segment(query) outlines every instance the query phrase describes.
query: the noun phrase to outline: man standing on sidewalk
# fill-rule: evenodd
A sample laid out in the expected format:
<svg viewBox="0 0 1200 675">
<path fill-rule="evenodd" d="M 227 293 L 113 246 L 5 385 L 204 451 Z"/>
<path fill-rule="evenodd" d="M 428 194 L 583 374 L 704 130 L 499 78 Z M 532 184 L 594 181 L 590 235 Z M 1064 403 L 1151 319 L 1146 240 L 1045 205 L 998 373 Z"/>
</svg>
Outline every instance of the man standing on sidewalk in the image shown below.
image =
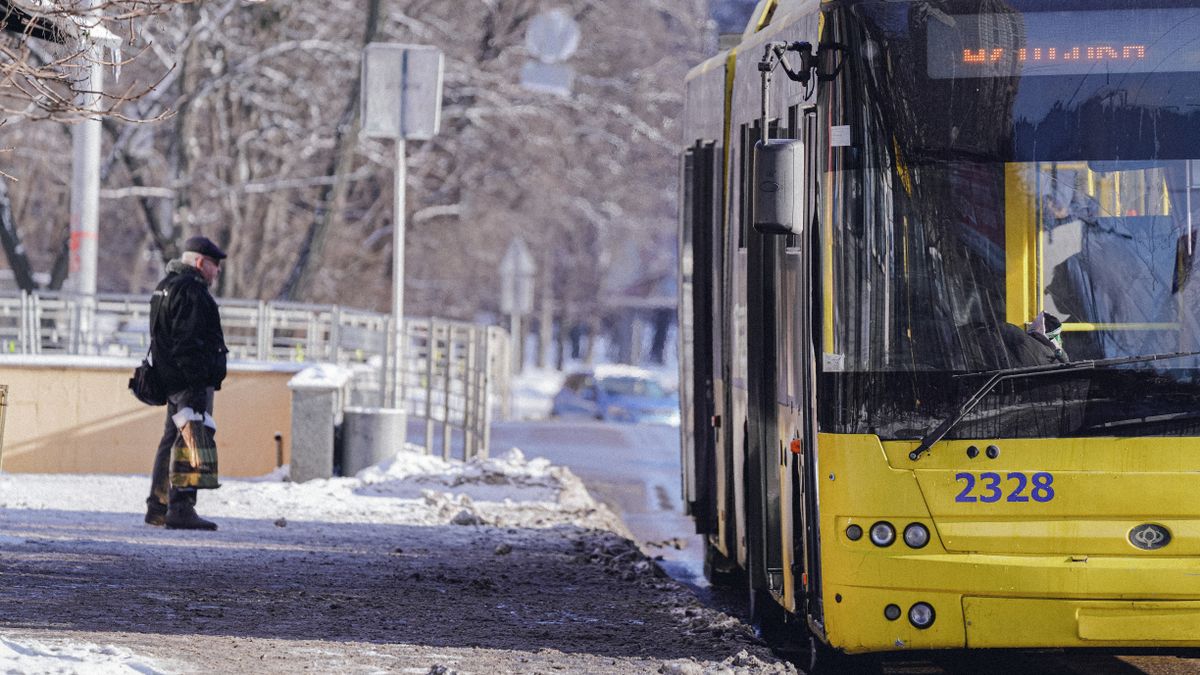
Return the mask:
<svg viewBox="0 0 1200 675">
<path fill-rule="evenodd" d="M 198 516 L 195 510 L 196 492 L 195 488 L 177 488 L 170 485 L 171 454 L 180 429 L 173 418 L 180 412 L 202 414 L 207 422 L 211 417 L 214 390 L 218 389 L 226 374 L 226 349 L 217 304 L 208 290 L 220 272 L 220 263 L 227 255 L 207 237 L 197 236 L 186 240 L 182 257 L 167 264 L 167 276 L 158 284 L 150 303 L 151 360 L 166 391 L 170 392 L 164 430 L 154 461 L 151 493 L 147 500 L 146 523 L 153 525 L 164 525 L 169 529 L 216 530 L 218 525 Z"/>
</svg>

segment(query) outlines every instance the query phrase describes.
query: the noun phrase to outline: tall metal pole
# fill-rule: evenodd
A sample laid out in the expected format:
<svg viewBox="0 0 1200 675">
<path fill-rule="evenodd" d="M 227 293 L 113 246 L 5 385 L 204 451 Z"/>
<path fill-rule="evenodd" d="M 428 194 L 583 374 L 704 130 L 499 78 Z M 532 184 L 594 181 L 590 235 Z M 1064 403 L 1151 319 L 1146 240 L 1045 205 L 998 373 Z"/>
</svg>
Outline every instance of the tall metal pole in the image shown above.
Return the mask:
<svg viewBox="0 0 1200 675">
<path fill-rule="evenodd" d="M 92 322 L 97 284 L 98 240 L 98 205 L 100 181 L 101 122 L 98 116 L 90 116 L 72 128 L 73 158 L 70 223 L 71 228 L 69 276 L 73 279 L 71 286 L 80 297 L 80 315 L 78 324 L 82 349 L 91 353 L 94 340 Z M 103 70 L 97 48 L 93 46 L 84 55 L 83 71 L 88 74 L 78 83 L 77 105 L 83 110 L 98 112 L 100 105 L 100 92 L 103 87 Z M 92 0 L 91 5 L 94 9 L 98 0 Z"/>
<path fill-rule="evenodd" d="M 515 310 L 510 316 L 510 337 L 513 356 L 512 361 L 512 374 L 517 375 L 521 374 L 524 363 L 523 359 L 524 349 L 524 337 L 522 333 L 522 317 Z"/>
<path fill-rule="evenodd" d="M 771 58 L 772 47 L 768 45 L 762 62 L 759 67 L 761 75 L 761 116 L 760 139 L 765 141 L 769 139 L 770 86 L 771 82 L 771 71 L 774 67 L 774 63 Z"/>
<path fill-rule="evenodd" d="M 72 130 L 73 142 L 73 170 L 71 200 L 70 275 L 74 279 L 73 288 L 82 295 L 90 296 L 95 294 L 97 285 L 98 237 L 98 200 L 100 177 L 101 125 L 98 118 L 89 118 L 76 124 Z M 91 64 L 91 77 L 85 79 L 83 86 L 95 91 L 102 83 L 102 71 L 99 64 Z M 81 94 L 79 98 L 81 105 L 94 109 L 94 97 Z"/>
<path fill-rule="evenodd" d="M 393 248 L 393 298 L 392 311 L 396 333 L 393 395 L 395 408 L 404 408 L 403 378 L 405 345 L 404 314 L 404 291 L 406 208 L 406 140 L 402 137 L 396 139 L 395 200 L 394 207 Z"/>
</svg>

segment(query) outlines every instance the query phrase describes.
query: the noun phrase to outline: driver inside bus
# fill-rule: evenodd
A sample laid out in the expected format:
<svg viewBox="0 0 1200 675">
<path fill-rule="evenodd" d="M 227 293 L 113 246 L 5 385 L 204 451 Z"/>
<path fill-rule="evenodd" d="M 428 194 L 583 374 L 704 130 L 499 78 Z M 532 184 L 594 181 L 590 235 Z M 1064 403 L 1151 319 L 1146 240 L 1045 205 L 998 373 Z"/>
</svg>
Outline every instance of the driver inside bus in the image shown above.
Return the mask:
<svg viewBox="0 0 1200 675">
<path fill-rule="evenodd" d="M 1002 323 L 997 326 L 980 323 L 971 324 L 969 330 L 973 333 L 972 348 L 966 355 L 968 370 L 983 371 L 1061 363 L 1067 363 L 1069 359 L 1061 344 L 1061 321 L 1052 314 L 1041 312 L 1025 328 L 1009 323 Z"/>
<path fill-rule="evenodd" d="M 1063 348 L 1062 337 L 1062 322 L 1055 316 L 1046 312 L 1040 312 L 1030 323 L 1026 332 L 1034 340 L 1050 351 L 1052 361 L 1064 363 L 1069 362 L 1069 358 Z"/>
</svg>

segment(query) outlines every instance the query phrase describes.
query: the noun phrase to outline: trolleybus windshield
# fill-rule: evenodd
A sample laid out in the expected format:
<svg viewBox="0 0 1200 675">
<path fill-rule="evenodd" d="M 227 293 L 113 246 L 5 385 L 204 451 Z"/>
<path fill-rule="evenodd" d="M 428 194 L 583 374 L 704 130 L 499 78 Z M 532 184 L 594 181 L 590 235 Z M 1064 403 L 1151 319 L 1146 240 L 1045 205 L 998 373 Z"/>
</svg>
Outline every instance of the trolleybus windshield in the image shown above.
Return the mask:
<svg viewBox="0 0 1200 675">
<path fill-rule="evenodd" d="M 837 41 L 844 68 L 822 91 L 830 126 L 847 127 L 852 144 L 829 148 L 825 172 L 823 373 L 833 395 L 823 399 L 822 425 L 832 430 L 878 433 L 885 437 L 917 437 L 950 415 L 971 387 L 955 375 L 1029 365 L 1037 350 L 1020 346 L 1028 324 L 1042 311 L 1063 321 L 1063 348 L 1071 359 L 1108 359 L 1200 350 L 1200 174 L 1200 2 L 1060 2 L 1047 13 L 1029 1 L 946 2 L 864 3 L 828 9 L 824 41 Z M 951 435 L 1054 436 L 1120 431 L 1135 435 L 1200 434 L 1200 359 L 1192 358 L 1001 384 Z"/>
</svg>

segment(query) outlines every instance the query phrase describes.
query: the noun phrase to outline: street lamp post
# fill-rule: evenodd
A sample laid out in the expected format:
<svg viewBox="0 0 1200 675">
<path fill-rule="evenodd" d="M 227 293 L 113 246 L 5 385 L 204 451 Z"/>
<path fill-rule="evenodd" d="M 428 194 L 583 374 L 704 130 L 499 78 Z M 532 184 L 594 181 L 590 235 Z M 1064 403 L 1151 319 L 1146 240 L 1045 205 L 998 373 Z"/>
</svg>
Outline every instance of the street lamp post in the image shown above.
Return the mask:
<svg viewBox="0 0 1200 675">
<path fill-rule="evenodd" d="M 430 140 L 439 131 L 444 58 L 440 50 L 433 47 L 392 43 L 370 43 L 363 49 L 361 113 L 363 135 L 368 137 L 394 139 L 396 148 L 395 189 L 393 223 L 393 285 L 392 308 L 395 345 L 392 372 L 392 387 L 388 394 L 394 407 L 402 408 L 404 403 L 403 370 L 405 344 L 404 317 L 404 289 L 406 209 L 406 140 Z"/>
<path fill-rule="evenodd" d="M 80 301 L 76 326 L 80 353 L 92 352 L 93 318 L 97 285 L 99 198 L 101 141 L 101 122 L 98 115 L 91 115 L 76 124 L 72 130 L 72 148 L 73 152 L 70 219 L 69 260 L 69 276 L 72 280 L 72 287 Z M 98 113 L 100 108 L 100 93 L 105 82 L 98 46 L 89 43 L 80 54 L 82 76 L 77 86 L 76 103 L 81 110 Z M 97 11 L 101 0 L 90 0 L 89 4 L 93 12 Z"/>
</svg>

